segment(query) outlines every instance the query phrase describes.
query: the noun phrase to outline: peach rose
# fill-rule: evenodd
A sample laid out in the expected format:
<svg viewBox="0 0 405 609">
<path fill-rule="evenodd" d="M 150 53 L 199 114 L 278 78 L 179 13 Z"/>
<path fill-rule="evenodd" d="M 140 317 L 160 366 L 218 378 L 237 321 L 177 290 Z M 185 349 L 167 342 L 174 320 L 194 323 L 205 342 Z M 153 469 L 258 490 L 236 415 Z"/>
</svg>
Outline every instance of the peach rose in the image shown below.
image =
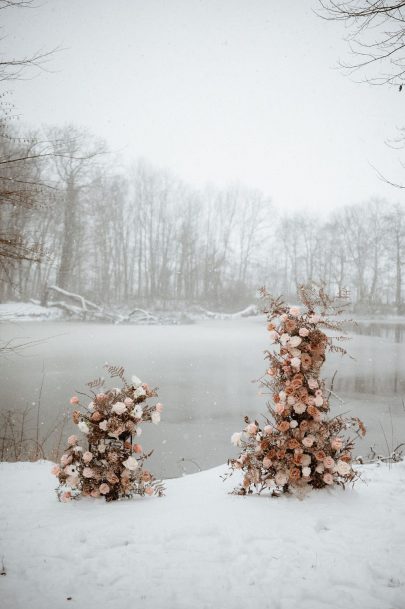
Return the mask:
<svg viewBox="0 0 405 609">
<path fill-rule="evenodd" d="M 309 330 L 307 328 L 303 327 L 299 329 L 299 335 L 302 337 L 307 337 L 309 334 Z"/>
<path fill-rule="evenodd" d="M 153 495 L 154 491 L 152 487 L 147 487 L 145 490 L 145 494 L 147 494 L 149 496 Z"/>
<path fill-rule="evenodd" d="M 93 454 L 91 452 L 87 451 L 84 453 L 83 454 L 83 461 L 87 464 L 92 460 L 93 456 Z"/>
<path fill-rule="evenodd" d="M 287 483 L 288 479 L 288 475 L 287 472 L 279 471 L 278 471 L 275 477 L 275 481 L 277 485 L 282 486 L 283 486 Z"/>
<path fill-rule="evenodd" d="M 289 428 L 289 422 L 287 421 L 282 421 L 277 425 L 277 429 L 281 432 L 286 432 Z"/>
<path fill-rule="evenodd" d="M 69 401 L 70 401 L 70 404 L 74 405 L 79 404 L 80 400 L 79 399 L 77 396 L 72 396 Z"/>
<path fill-rule="evenodd" d="M 142 451 L 142 446 L 139 444 L 134 444 L 133 447 L 133 451 L 136 453 L 141 453 Z"/>
<path fill-rule="evenodd" d="M 270 459 L 266 456 L 263 460 L 263 467 L 267 469 L 271 466 L 272 462 L 271 459 Z"/>
<path fill-rule="evenodd" d="M 70 445 L 74 446 L 77 442 L 78 441 L 77 436 L 73 435 L 72 435 L 68 437 L 67 442 Z"/>
<path fill-rule="evenodd" d="M 83 477 L 88 478 L 94 478 L 94 470 L 89 467 L 85 467 L 83 470 Z"/>
<path fill-rule="evenodd" d="M 278 402 L 275 406 L 275 410 L 277 414 L 282 415 L 285 410 L 285 403 L 281 402 Z"/>
<path fill-rule="evenodd" d="M 323 481 L 328 485 L 332 485 L 334 480 L 332 474 L 328 473 L 325 473 L 323 476 Z"/>
<path fill-rule="evenodd" d="M 343 441 L 342 438 L 338 437 L 333 437 L 331 440 L 331 446 L 333 450 L 339 450 L 341 449 L 343 445 Z"/>
<path fill-rule="evenodd" d="M 333 458 L 331 456 L 327 456 L 323 461 L 324 465 L 326 469 L 331 469 L 335 466 L 335 462 Z"/>
<path fill-rule="evenodd" d="M 109 486 L 105 483 L 103 483 L 99 486 L 99 490 L 100 494 L 104 495 L 108 494 L 108 493 L 110 490 Z"/>
<path fill-rule="evenodd" d="M 313 445 L 315 440 L 314 436 L 310 435 L 307 436 L 302 439 L 302 443 L 305 447 L 309 448 Z"/>
<path fill-rule="evenodd" d="M 294 306 L 289 309 L 289 314 L 294 317 L 298 317 L 300 314 L 300 307 L 298 306 Z"/>
<path fill-rule="evenodd" d="M 55 464 L 52 468 L 51 471 L 52 474 L 56 476 L 59 476 L 61 470 L 59 466 Z"/>
<path fill-rule="evenodd" d="M 246 432 L 250 434 L 250 435 L 254 435 L 256 434 L 258 429 L 255 423 L 249 423 L 246 428 Z"/>
</svg>

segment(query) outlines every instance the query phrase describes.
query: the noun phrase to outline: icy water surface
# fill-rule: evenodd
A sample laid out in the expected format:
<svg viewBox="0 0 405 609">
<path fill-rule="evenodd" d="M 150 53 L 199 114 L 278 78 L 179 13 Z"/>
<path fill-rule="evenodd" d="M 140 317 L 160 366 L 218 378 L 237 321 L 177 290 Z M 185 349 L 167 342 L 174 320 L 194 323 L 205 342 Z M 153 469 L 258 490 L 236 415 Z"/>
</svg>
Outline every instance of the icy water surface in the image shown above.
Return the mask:
<svg viewBox="0 0 405 609">
<path fill-rule="evenodd" d="M 1 361 L 0 379 L 2 388 L 0 410 L 24 408 L 28 404 L 37 403 L 43 368 L 45 375 L 41 401 L 40 421 L 44 434 L 64 412 L 70 412 L 69 397 L 76 391 L 84 391 L 86 382 L 104 374 L 102 366 L 106 362 L 123 365 L 130 376 L 134 373 L 150 385 L 159 387 L 159 398 L 166 406 L 160 426 L 144 425 L 142 443 L 145 449 L 156 448 L 149 467 L 160 477 L 172 477 L 222 464 L 236 452 L 229 442 L 231 433 L 242 428 L 244 414 L 254 417 L 266 412 L 266 398 L 258 395 L 258 387 L 254 382 L 266 369 L 262 351 L 269 346 L 263 317 L 233 321 L 210 321 L 181 326 L 133 326 L 54 322 L 34 322 L 1 324 L 2 340 L 16 338 L 20 341 L 42 341 L 23 350 L 19 356 L 13 355 Z M 405 393 L 405 346 L 403 333 L 393 328 L 378 335 L 376 331 L 354 335 L 347 345 L 355 360 L 331 354 L 323 369 L 325 377 L 330 377 L 338 370 L 333 388 L 345 403 L 335 400 L 334 411 L 359 416 L 364 420 L 369 431 L 366 440 L 358 446 L 358 453 L 365 454 L 371 444 L 381 452 L 405 439 L 405 411 L 401 400 Z M 71 429 L 67 428 L 63 433 L 65 437 Z"/>
</svg>

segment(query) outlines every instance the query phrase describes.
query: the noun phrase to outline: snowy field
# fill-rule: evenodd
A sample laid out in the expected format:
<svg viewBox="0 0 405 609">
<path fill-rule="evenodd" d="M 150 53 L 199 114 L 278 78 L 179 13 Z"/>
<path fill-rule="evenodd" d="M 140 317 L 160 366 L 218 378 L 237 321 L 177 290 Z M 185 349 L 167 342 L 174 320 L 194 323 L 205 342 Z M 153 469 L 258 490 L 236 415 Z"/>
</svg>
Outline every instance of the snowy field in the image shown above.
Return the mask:
<svg viewBox="0 0 405 609">
<path fill-rule="evenodd" d="M 162 498 L 146 498 L 107 504 L 104 500 L 85 499 L 67 504 L 58 503 L 54 493 L 55 479 L 50 473 L 50 462 L 0 464 L 0 556 L 5 566 L 0 581 L 0 606 L 4 609 L 56 609 L 68 607 L 91 609 L 127 607 L 140 607 L 147 609 L 405 609 L 405 463 L 361 466 L 363 480 L 344 492 L 340 489 L 316 491 L 301 501 L 294 497 L 241 497 L 228 494 L 236 482 L 236 478 L 223 482 L 219 477 L 227 470 L 224 466 L 167 482 L 167 495 Z"/>
</svg>

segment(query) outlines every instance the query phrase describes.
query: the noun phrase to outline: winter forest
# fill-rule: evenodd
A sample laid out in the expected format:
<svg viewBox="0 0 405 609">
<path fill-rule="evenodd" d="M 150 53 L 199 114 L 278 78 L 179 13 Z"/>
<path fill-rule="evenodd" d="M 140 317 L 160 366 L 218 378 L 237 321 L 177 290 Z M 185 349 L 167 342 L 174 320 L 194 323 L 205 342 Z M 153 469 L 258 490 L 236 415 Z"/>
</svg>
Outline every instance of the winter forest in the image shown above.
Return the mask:
<svg viewBox="0 0 405 609">
<path fill-rule="evenodd" d="M 0 609 L 113 609 L 126 604 L 152 609 L 404 609 L 405 589 L 405 175 L 405 1 L 383 0 L 147 0 L 0 0 Z"/>
<path fill-rule="evenodd" d="M 39 133 L 17 131 L 12 122 L 2 119 L 1 205 L 2 251 L 0 294 L 3 301 L 36 299 L 44 304 L 49 297 L 48 286 L 55 285 L 101 304 L 177 309 L 198 303 L 230 311 L 250 305 L 260 284 L 272 285 L 273 292 L 294 297 L 298 286 L 312 281 L 324 282 L 330 292 L 350 291 L 354 311 L 402 313 L 405 245 L 405 208 L 394 190 L 391 202 L 377 197 L 322 214 L 298 212 L 286 213 L 258 190 L 237 185 L 222 190 L 209 185 L 198 191 L 173 174 L 144 160 L 125 166 L 109 152 L 106 143 L 74 126 L 53 127 Z"/>
</svg>

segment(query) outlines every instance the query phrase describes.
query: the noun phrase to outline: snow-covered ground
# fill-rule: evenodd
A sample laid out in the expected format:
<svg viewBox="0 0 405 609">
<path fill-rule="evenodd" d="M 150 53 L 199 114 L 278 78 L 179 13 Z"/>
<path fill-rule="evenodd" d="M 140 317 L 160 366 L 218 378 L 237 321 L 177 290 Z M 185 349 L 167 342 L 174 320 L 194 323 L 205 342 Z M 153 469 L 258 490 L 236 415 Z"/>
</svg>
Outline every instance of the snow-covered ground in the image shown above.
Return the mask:
<svg viewBox="0 0 405 609">
<path fill-rule="evenodd" d="M 294 497 L 239 497 L 227 493 L 236 483 L 235 477 L 224 483 L 219 476 L 227 470 L 225 466 L 167 482 L 167 495 L 162 498 L 146 498 L 107 504 L 103 500 L 85 499 L 67 504 L 58 503 L 53 490 L 56 484 L 48 462 L 0 464 L 0 553 L 6 574 L 0 577 L 0 606 L 4 609 L 55 609 L 69 606 L 88 609 L 131 607 L 150 609 L 405 609 L 405 464 L 361 466 L 363 481 L 348 490 L 334 489 L 314 492 L 301 501 Z"/>
<path fill-rule="evenodd" d="M 25 302 L 9 302 L 7 303 L 0 303 L 0 321 L 54 321 L 63 318 L 63 313 L 60 309 L 44 307 L 33 303 Z"/>
</svg>

